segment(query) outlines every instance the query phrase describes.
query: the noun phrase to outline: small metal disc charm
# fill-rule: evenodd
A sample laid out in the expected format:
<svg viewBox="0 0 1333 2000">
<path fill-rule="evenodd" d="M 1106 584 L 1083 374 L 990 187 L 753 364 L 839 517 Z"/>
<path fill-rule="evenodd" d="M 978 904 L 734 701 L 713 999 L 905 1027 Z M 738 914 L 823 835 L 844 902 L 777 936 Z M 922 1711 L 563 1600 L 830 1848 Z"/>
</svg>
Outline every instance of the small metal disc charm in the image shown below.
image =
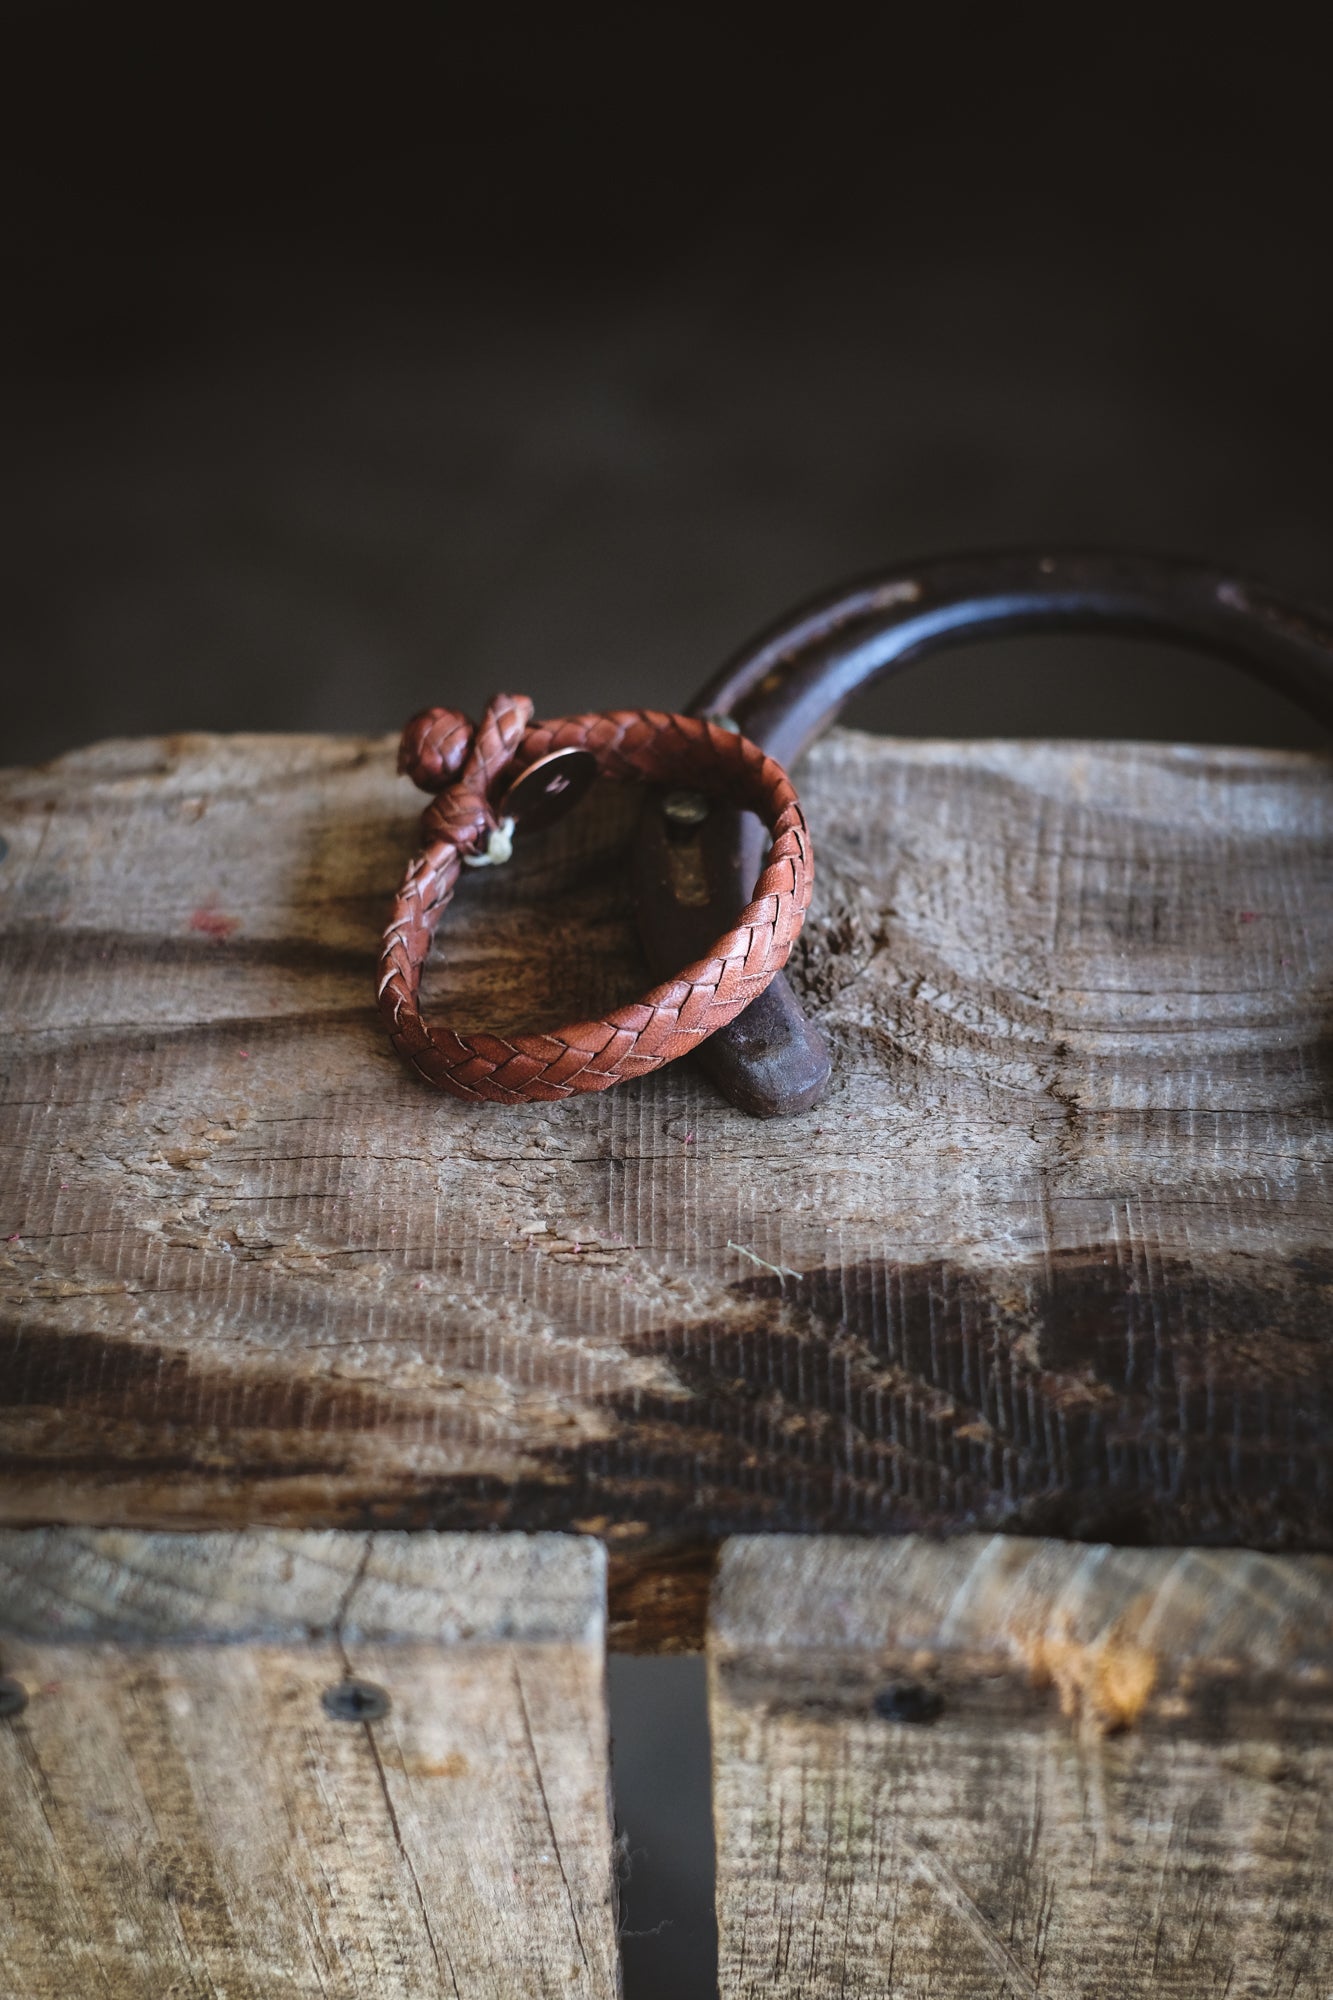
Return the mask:
<svg viewBox="0 0 1333 2000">
<path fill-rule="evenodd" d="M 538 830 L 551 824 L 577 804 L 590 787 L 599 770 L 596 757 L 588 750 L 572 747 L 549 753 L 523 770 L 506 791 L 495 808 L 498 818 L 513 818 L 518 834 Z"/>
</svg>

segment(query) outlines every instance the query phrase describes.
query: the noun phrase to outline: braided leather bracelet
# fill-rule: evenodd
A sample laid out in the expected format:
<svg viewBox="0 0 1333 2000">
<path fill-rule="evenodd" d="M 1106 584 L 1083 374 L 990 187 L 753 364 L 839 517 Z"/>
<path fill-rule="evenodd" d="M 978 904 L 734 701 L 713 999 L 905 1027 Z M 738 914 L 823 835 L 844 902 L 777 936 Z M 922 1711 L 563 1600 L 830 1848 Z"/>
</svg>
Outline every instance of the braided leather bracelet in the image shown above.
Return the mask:
<svg viewBox="0 0 1333 2000">
<path fill-rule="evenodd" d="M 786 962 L 811 897 L 813 867 L 807 828 L 797 795 L 781 765 L 737 732 L 707 719 L 637 710 L 578 715 L 535 724 L 527 697 L 494 696 L 478 728 L 456 711 L 436 707 L 413 718 L 403 734 L 398 768 L 437 797 L 422 816 L 423 846 L 407 870 L 383 938 L 378 985 L 379 1007 L 396 1049 L 426 1081 L 464 1098 L 508 1102 L 560 1099 L 644 1074 L 687 1053 L 749 1005 Z M 545 824 L 575 802 L 599 772 L 710 793 L 762 817 L 773 839 L 749 904 L 704 955 L 630 1005 L 552 1032 L 505 1037 L 484 1033 L 465 1036 L 426 1023 L 419 1010 L 419 982 L 435 929 L 463 867 L 507 860 L 514 827 Z"/>
</svg>

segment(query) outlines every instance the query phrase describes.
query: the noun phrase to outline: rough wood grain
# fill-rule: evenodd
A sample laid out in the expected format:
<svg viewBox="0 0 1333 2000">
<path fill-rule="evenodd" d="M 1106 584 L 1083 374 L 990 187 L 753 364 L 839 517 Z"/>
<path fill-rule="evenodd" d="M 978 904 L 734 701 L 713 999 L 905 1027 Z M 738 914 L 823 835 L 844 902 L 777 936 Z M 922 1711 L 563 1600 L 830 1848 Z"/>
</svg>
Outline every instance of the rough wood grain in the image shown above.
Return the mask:
<svg viewBox="0 0 1333 2000">
<path fill-rule="evenodd" d="M 1137 2000 L 1137 1995 L 1324 2000 L 1333 1979 L 1333 1560 L 1233 1552 L 1116 1550 L 1001 1537 L 883 1543 L 775 1538 L 727 1543 L 722 1554 L 709 1639 L 722 2000 L 753 1996 L 927 1996 L 935 2000 Z"/>
<path fill-rule="evenodd" d="M 610 1537 L 618 1626 L 656 1642 L 701 1595 L 709 1540 L 732 1530 L 994 1526 L 1124 1540 L 1333 1547 L 1330 1488 L 1333 768 L 1313 755 L 1122 746 L 894 743 L 838 732 L 819 745 L 803 774 L 820 875 L 798 975 L 834 1045 L 837 1077 L 822 1108 L 762 1126 L 727 1108 L 686 1064 L 598 1099 L 554 1107 L 466 1107 L 424 1090 L 391 1055 L 373 1012 L 370 968 L 420 802 L 393 773 L 389 741 L 203 737 L 106 745 L 2 781 L 0 935 L 4 1156 L 0 1166 L 0 1515 L 14 1523 L 577 1526 Z M 441 940 L 433 992 L 461 1025 L 512 1026 L 613 1004 L 639 986 L 623 851 L 632 801 L 613 790 L 461 893 Z M 682 1543 L 660 1566 L 645 1535 Z"/>
<path fill-rule="evenodd" d="M 392 2000 L 392 1996 L 613 1996 L 618 1990 L 604 1691 L 604 1555 L 585 1538 L 271 1532 L 199 1535 L 37 1530 L 0 1533 L 0 1666 L 29 1690 L 28 1708 L 0 1726 L 0 1995 L 5 2000 L 161 2000 L 164 1994 L 215 2000 Z M 350 1673 L 384 1687 L 393 1705 L 382 1721 L 340 1721 L 325 1713 L 320 1697 Z"/>
</svg>

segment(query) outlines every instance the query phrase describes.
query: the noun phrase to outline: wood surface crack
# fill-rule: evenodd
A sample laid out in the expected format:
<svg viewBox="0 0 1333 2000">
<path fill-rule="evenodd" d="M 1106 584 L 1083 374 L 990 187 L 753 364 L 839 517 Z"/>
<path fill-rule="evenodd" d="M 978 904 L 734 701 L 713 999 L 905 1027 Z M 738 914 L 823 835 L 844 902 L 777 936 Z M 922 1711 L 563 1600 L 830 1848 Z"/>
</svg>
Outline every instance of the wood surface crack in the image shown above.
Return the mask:
<svg viewBox="0 0 1333 2000">
<path fill-rule="evenodd" d="M 515 1686 L 529 1751 L 557 1864 L 559 1868 L 585 1972 L 590 1975 L 591 1971 L 579 1923 L 577 1909 L 569 1882 L 555 1829 L 534 1736 L 518 1661 L 515 1657 L 511 1663 Z"/>
<path fill-rule="evenodd" d="M 338 1651 L 345 1678 L 352 1678 L 352 1671 L 344 1640 L 344 1632 L 352 1601 L 366 1574 L 373 1547 L 373 1530 L 365 1535 L 354 1572 L 344 1591 L 334 1616 L 332 1627 L 332 1639 Z"/>
<path fill-rule="evenodd" d="M 914 1853 L 912 1870 L 929 1884 L 960 1920 L 995 1968 L 1035 2000 L 1040 2000 L 1040 1987 L 1035 1977 L 992 1927 L 951 1866 L 918 1836 L 911 1836 Z"/>
<path fill-rule="evenodd" d="M 371 1721 L 362 1723 L 394 1841 L 411 1883 L 437 1974 L 441 1976 L 447 1971 L 456 2000 L 462 1999 L 451 1957 L 445 1945 L 441 1959 L 441 1945 L 435 1935 L 422 1887 L 393 1803 L 381 1754 Z M 344 1638 L 344 1630 L 353 1600 L 366 1574 L 373 1548 L 373 1531 L 365 1535 L 355 1570 L 344 1592 L 334 1617 L 332 1635 L 345 1679 L 355 1678 Z"/>
<path fill-rule="evenodd" d="M 375 1738 L 373 1724 L 367 1721 L 363 1726 L 374 1764 L 394 1841 L 411 1881 L 437 1974 L 441 1975 L 447 1969 L 455 2000 L 462 2000 L 454 1967 L 446 1945 L 443 1949 L 443 1965 L 441 1961 L 441 1947 L 436 1938 L 425 1899 L 413 1860 L 403 1837 L 398 1817 L 393 1804 L 381 1755 Z"/>
</svg>

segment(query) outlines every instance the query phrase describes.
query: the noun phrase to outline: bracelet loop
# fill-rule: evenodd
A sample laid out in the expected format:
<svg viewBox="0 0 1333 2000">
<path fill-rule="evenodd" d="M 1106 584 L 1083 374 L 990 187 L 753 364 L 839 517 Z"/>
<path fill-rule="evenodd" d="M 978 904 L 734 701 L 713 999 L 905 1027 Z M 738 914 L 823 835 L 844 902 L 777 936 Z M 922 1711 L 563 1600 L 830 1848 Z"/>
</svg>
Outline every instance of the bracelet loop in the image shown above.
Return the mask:
<svg viewBox="0 0 1333 2000">
<path fill-rule="evenodd" d="M 496 695 L 476 728 L 456 710 L 425 710 L 406 725 L 398 768 L 436 796 L 422 816 L 423 846 L 406 871 L 383 938 L 378 985 L 379 1008 L 396 1049 L 427 1082 L 469 1100 L 553 1101 L 643 1075 L 687 1053 L 746 1008 L 785 964 L 811 898 L 813 866 L 807 827 L 796 793 L 782 766 L 745 737 L 709 720 L 646 710 L 609 711 L 534 723 L 527 697 Z M 629 1005 L 561 1029 L 509 1038 L 483 1033 L 466 1036 L 426 1023 L 419 1008 L 420 979 L 435 929 L 466 862 L 500 861 L 509 821 L 531 828 L 573 803 L 597 772 L 680 786 L 718 796 L 763 818 L 773 838 L 750 902 L 704 956 Z"/>
</svg>

